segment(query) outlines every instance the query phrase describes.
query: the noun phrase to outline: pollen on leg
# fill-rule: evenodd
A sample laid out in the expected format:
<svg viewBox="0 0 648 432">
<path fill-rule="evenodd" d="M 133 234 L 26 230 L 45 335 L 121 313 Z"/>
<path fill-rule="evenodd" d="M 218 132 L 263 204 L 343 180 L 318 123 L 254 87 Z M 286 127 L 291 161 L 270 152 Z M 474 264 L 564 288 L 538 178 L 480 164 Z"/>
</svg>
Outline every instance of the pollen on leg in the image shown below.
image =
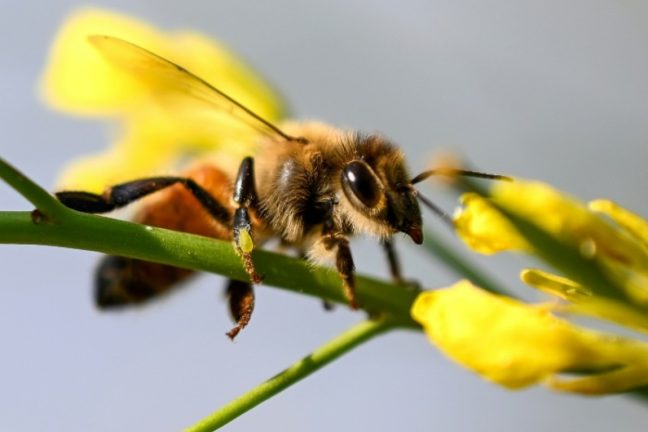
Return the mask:
<svg viewBox="0 0 648 432">
<path fill-rule="evenodd" d="M 241 258 L 246 272 L 249 276 L 251 281 L 255 284 L 261 283 L 263 278 L 256 271 L 252 257 L 252 252 L 254 249 L 254 243 L 250 229 L 246 227 L 243 227 L 235 230 L 234 243 L 235 249 Z"/>
<path fill-rule="evenodd" d="M 250 233 L 249 229 L 243 228 L 238 231 L 237 242 L 237 246 L 242 252 L 246 254 L 251 253 L 254 248 L 254 242 Z"/>
</svg>

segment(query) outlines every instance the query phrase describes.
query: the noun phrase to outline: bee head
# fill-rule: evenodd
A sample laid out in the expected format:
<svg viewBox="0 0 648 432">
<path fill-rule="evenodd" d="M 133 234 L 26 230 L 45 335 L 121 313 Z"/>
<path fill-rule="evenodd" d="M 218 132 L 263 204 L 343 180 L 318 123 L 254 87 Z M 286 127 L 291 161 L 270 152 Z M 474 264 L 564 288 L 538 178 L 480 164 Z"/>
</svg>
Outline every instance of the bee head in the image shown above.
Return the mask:
<svg viewBox="0 0 648 432">
<path fill-rule="evenodd" d="M 416 191 L 411 185 L 402 153 L 383 139 L 373 135 L 359 140 L 357 157 L 346 163 L 341 172 L 341 184 L 344 195 L 353 209 L 354 216 L 352 223 L 363 231 L 381 235 L 389 235 L 399 231 L 409 235 L 416 244 L 421 244 L 423 240 L 421 214 Z"/>
</svg>

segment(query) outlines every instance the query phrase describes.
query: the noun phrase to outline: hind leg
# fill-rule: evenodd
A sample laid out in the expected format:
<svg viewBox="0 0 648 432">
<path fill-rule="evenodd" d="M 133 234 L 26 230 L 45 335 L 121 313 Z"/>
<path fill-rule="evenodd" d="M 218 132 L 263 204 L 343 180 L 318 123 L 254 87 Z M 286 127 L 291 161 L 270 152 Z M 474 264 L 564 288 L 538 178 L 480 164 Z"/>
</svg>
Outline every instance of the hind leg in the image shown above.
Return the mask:
<svg viewBox="0 0 648 432">
<path fill-rule="evenodd" d="M 190 178 L 168 176 L 170 177 L 154 177 L 136 180 L 116 185 L 109 188 L 102 194 L 96 194 L 80 191 L 62 191 L 55 194 L 58 199 L 67 207 L 86 213 L 106 213 L 125 206 L 153 193 L 167 188 L 176 184 L 181 184 L 192 194 L 209 214 L 220 223 L 230 225 L 231 215 L 227 208 L 220 203 L 207 191 Z"/>
<path fill-rule="evenodd" d="M 253 288 L 250 283 L 236 280 L 229 280 L 226 290 L 226 294 L 229 300 L 230 313 L 236 324 L 226 335 L 233 340 L 244 327 L 246 327 L 250 320 L 254 309 L 255 298 Z"/>
</svg>

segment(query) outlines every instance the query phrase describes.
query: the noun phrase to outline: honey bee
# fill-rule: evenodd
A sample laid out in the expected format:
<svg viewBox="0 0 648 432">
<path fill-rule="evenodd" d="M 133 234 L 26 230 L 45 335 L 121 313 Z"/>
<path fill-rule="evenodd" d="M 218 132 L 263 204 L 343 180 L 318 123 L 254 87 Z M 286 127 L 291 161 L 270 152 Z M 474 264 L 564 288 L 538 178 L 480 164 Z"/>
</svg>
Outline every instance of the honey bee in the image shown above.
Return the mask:
<svg viewBox="0 0 648 432">
<path fill-rule="evenodd" d="M 231 241 L 249 276 L 249 282 L 230 280 L 227 289 L 231 312 L 236 324 L 227 334 L 232 339 L 249 323 L 254 306 L 253 284 L 261 283 L 262 278 L 256 271 L 252 254 L 254 249 L 274 238 L 315 262 L 333 262 L 341 278 L 343 291 L 352 309 L 358 306 L 355 292 L 354 267 L 349 238 L 355 234 L 367 234 L 380 238 L 386 251 L 393 280 L 403 281 L 391 238 L 396 233 L 406 233 L 417 245 L 423 242 L 422 221 L 419 201 L 440 213 L 432 204 L 420 196 L 413 185 L 436 173 L 429 170 L 414 177 L 410 176 L 401 150 L 383 136 L 342 129 L 316 122 L 288 122 L 277 125 L 270 123 L 223 92 L 184 68 L 137 45 L 118 38 L 103 36 L 89 36 L 89 41 L 114 66 L 138 78 L 152 80 L 175 91 L 188 101 L 199 102 L 229 115 L 246 125 L 261 131 L 258 155 L 242 159 L 237 172 L 219 161 L 197 161 L 178 176 L 162 176 L 138 179 L 110 187 L 101 194 L 78 191 L 62 191 L 55 194 L 65 206 L 87 213 L 105 213 L 126 206 L 148 195 L 155 194 L 136 213 L 133 220 L 140 223 Z M 192 274 L 189 270 L 117 256 L 106 256 L 100 264 L 96 276 L 95 299 L 100 308 L 114 308 L 147 301 L 167 291 Z M 498 177 L 469 171 L 460 171 L 467 175 Z"/>
</svg>

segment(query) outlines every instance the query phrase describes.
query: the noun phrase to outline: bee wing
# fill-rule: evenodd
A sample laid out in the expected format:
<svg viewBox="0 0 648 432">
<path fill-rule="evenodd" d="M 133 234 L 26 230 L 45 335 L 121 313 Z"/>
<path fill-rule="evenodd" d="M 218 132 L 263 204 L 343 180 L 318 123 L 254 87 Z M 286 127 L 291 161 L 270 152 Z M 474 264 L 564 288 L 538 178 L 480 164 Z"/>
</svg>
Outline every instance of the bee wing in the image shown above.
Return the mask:
<svg viewBox="0 0 648 432">
<path fill-rule="evenodd" d="M 276 126 L 263 118 L 225 93 L 181 66 L 130 42 L 115 37 L 102 35 L 91 35 L 88 39 L 94 46 L 110 63 L 126 72 L 150 89 L 154 95 L 171 94 L 194 106 L 198 102 L 210 108 L 226 114 L 248 126 L 268 135 L 277 135 L 289 141 L 303 141 L 303 138 L 290 136 L 282 131 Z"/>
</svg>

